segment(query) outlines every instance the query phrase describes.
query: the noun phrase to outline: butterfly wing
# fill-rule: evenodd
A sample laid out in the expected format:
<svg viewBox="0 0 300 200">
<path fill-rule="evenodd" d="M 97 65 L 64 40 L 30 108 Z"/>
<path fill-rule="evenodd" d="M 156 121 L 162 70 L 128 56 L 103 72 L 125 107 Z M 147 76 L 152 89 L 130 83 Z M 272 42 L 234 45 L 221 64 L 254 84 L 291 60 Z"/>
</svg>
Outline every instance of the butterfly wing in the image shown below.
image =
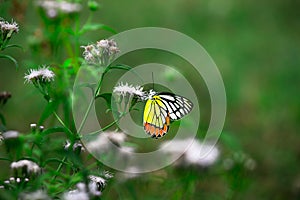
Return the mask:
<svg viewBox="0 0 300 200">
<path fill-rule="evenodd" d="M 147 133 L 153 137 L 157 138 L 160 137 L 164 136 L 167 132 L 169 127 L 170 122 L 170 118 L 166 105 L 163 104 L 159 99 L 160 98 L 156 98 L 154 99 L 148 99 L 145 106 L 144 113 L 144 128 L 146 132 Z"/>
<path fill-rule="evenodd" d="M 189 113 L 190 113 L 193 107 L 193 103 L 188 99 L 184 97 L 177 95 L 175 95 L 171 93 L 168 93 L 164 92 L 166 93 L 161 93 L 158 95 L 163 103 L 165 105 L 166 105 L 168 113 L 169 113 L 171 120 L 178 120 L 180 119 Z"/>
<path fill-rule="evenodd" d="M 160 93 L 147 100 L 144 111 L 144 128 L 147 133 L 156 138 L 164 136 L 167 132 L 170 124 L 170 120 L 177 120 L 188 114 L 192 110 L 193 106 L 192 102 L 186 98 L 181 96 L 170 93 Z"/>
</svg>

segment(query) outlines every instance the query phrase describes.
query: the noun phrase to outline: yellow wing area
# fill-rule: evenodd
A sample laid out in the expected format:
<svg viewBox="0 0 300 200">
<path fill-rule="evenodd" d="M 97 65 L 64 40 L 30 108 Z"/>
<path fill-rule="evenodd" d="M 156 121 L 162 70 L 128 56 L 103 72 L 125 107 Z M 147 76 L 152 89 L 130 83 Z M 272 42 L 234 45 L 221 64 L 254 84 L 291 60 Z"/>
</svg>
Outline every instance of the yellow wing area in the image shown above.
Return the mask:
<svg viewBox="0 0 300 200">
<path fill-rule="evenodd" d="M 166 107 L 162 101 L 161 100 L 159 96 L 155 96 L 151 99 L 147 100 L 144 110 L 144 115 L 143 119 L 144 123 L 144 128 L 146 132 L 147 133 L 156 138 L 164 136 L 167 132 L 169 127 L 170 121 L 170 117 Z"/>
</svg>

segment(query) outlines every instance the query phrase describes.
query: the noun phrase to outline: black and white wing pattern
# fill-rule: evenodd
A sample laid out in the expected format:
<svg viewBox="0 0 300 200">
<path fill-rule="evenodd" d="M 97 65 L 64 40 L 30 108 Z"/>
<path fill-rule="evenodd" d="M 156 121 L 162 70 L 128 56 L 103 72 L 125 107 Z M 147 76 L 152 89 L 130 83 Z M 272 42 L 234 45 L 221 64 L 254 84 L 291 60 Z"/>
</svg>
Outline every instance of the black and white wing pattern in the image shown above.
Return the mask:
<svg viewBox="0 0 300 200">
<path fill-rule="evenodd" d="M 184 97 L 170 93 L 164 92 L 162 93 L 160 93 L 156 96 L 159 96 L 162 102 L 167 108 L 167 110 L 172 121 L 173 120 L 178 120 L 180 119 L 189 113 L 190 113 L 193 107 L 193 103 L 188 99 Z"/>
</svg>

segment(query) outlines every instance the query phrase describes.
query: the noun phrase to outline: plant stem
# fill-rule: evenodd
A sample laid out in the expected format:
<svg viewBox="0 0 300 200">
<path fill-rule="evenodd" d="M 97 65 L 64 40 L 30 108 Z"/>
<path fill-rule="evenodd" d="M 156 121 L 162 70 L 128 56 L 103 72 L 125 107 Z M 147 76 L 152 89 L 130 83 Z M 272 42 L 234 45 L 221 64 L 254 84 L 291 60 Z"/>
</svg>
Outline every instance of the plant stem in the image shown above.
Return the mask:
<svg viewBox="0 0 300 200">
<path fill-rule="evenodd" d="M 88 115 L 95 100 L 94 98 L 93 98 L 90 103 L 85 114 L 83 119 L 81 123 L 77 132 L 79 134 L 81 132 L 84 125 L 86 121 Z"/>
<path fill-rule="evenodd" d="M 67 158 L 67 156 L 64 156 L 63 159 L 59 165 L 54 176 L 52 180 L 53 181 L 56 179 L 57 175 L 60 171 L 62 168 L 62 167 L 65 162 Z"/>
<path fill-rule="evenodd" d="M 53 112 L 58 121 L 59 121 L 66 130 L 67 132 L 66 133 L 67 135 L 70 139 L 73 138 L 73 134 L 71 130 L 69 129 L 58 115 L 55 110 L 54 112 Z"/>
</svg>

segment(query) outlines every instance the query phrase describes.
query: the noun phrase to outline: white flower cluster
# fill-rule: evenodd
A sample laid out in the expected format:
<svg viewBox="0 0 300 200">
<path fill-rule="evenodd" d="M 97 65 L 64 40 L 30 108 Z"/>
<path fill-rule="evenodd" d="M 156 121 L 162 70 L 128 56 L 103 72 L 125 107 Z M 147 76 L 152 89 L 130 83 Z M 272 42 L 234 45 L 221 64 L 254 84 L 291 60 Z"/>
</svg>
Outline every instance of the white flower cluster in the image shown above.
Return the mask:
<svg viewBox="0 0 300 200">
<path fill-rule="evenodd" d="M 28 160 L 23 159 L 25 160 L 20 160 L 16 162 L 12 162 L 10 167 L 12 168 L 10 169 L 17 170 L 21 169 L 23 174 L 25 171 L 26 175 L 37 174 L 39 174 L 41 171 L 41 169 L 35 162 Z"/>
<path fill-rule="evenodd" d="M 100 133 L 95 140 L 93 140 L 87 144 L 87 149 L 92 152 L 106 152 L 110 150 L 113 145 L 115 145 L 119 147 L 124 143 L 126 139 L 126 135 L 124 133 L 120 132 L 102 132 L 104 133 Z"/>
<path fill-rule="evenodd" d="M 117 86 L 115 86 L 113 90 L 113 94 L 117 95 L 120 98 L 116 98 L 117 106 L 119 113 L 126 113 L 130 107 L 129 106 L 133 97 L 137 97 L 139 101 L 140 100 L 144 101 L 152 98 L 152 96 L 158 93 L 152 90 L 148 91 L 143 91 L 143 87 L 138 85 L 136 86 L 130 85 L 127 83 L 120 82 Z"/>
<path fill-rule="evenodd" d="M 51 199 L 47 194 L 45 191 L 41 190 L 39 190 L 29 193 L 21 193 L 18 199 L 19 200 L 51 200 Z"/>
<path fill-rule="evenodd" d="M 21 184 L 29 182 L 29 179 L 28 178 L 24 178 L 16 177 L 18 178 L 12 177 L 11 177 L 7 180 L 3 181 L 3 185 L 0 185 L 0 188 L 5 189 L 5 188 L 9 188 L 11 185 L 16 184 Z"/>
<path fill-rule="evenodd" d="M 75 153 L 76 152 L 80 153 L 81 151 L 85 151 L 85 149 L 81 142 L 75 142 L 73 145 L 72 149 Z M 66 150 L 69 150 L 71 146 L 71 142 L 68 140 L 66 140 L 66 142 L 64 146 L 65 151 Z"/>
<path fill-rule="evenodd" d="M 37 0 L 37 5 L 43 9 L 44 9 L 46 13 L 49 18 L 53 18 L 57 17 L 59 13 L 68 14 L 81 12 L 82 6 L 78 3 L 74 3 L 66 1 L 47 0 L 39 0 L 38 2 Z"/>
<path fill-rule="evenodd" d="M 114 93 L 120 96 L 123 96 L 123 98 L 127 96 L 132 97 L 132 96 L 136 96 L 142 98 L 145 96 L 145 92 L 143 91 L 143 87 L 139 86 L 136 86 L 130 85 L 127 83 L 123 84 L 125 83 L 120 82 L 115 88 L 114 86 L 113 93 Z"/>
<path fill-rule="evenodd" d="M 24 77 L 25 78 L 25 82 L 37 84 L 35 83 L 45 83 L 53 81 L 55 76 L 54 72 L 50 70 L 48 66 L 43 66 L 38 69 L 30 69 L 27 75 L 26 73 Z"/>
<path fill-rule="evenodd" d="M 79 183 L 77 183 L 76 188 L 75 190 L 72 190 L 63 194 L 63 199 L 66 200 L 88 200 L 91 198 L 97 197 L 101 196 L 102 192 L 101 192 L 104 188 L 106 185 L 106 179 L 103 178 L 98 176 L 91 175 L 87 178 L 89 178 L 89 182 L 87 186 L 86 184 L 81 182 Z M 111 174 L 111 176 L 110 179 L 112 176 Z"/>
<path fill-rule="evenodd" d="M 11 131 L 7 131 L 2 134 L 4 140 L 15 139 L 19 137 L 19 132 L 14 130 L 9 130 Z"/>
<path fill-rule="evenodd" d="M 110 40 L 104 39 L 106 40 L 101 40 L 96 42 L 96 44 L 91 44 L 86 46 L 82 46 L 80 47 L 84 48 L 83 56 L 87 63 L 92 64 L 98 64 L 101 66 L 107 66 L 110 62 L 120 50 L 119 49 L 117 46 L 117 43 L 113 40 L 112 39 Z"/>
<path fill-rule="evenodd" d="M 3 34 L 4 33 L 10 33 L 8 32 L 14 33 L 18 33 L 19 29 L 19 27 L 17 23 L 13 21 L 10 23 L 6 21 L 0 21 L 0 28 Z"/>
<path fill-rule="evenodd" d="M 180 166 L 184 166 L 193 165 L 205 168 L 210 166 L 214 164 L 218 159 L 220 154 L 219 150 L 214 144 L 214 146 L 209 144 L 203 143 L 198 140 L 192 138 L 189 138 L 180 140 L 175 140 L 164 142 L 161 146 L 161 148 L 165 153 L 177 156 L 182 154 L 182 152 L 184 152 L 182 156 L 179 160 L 177 160 L 176 164 Z"/>
</svg>

